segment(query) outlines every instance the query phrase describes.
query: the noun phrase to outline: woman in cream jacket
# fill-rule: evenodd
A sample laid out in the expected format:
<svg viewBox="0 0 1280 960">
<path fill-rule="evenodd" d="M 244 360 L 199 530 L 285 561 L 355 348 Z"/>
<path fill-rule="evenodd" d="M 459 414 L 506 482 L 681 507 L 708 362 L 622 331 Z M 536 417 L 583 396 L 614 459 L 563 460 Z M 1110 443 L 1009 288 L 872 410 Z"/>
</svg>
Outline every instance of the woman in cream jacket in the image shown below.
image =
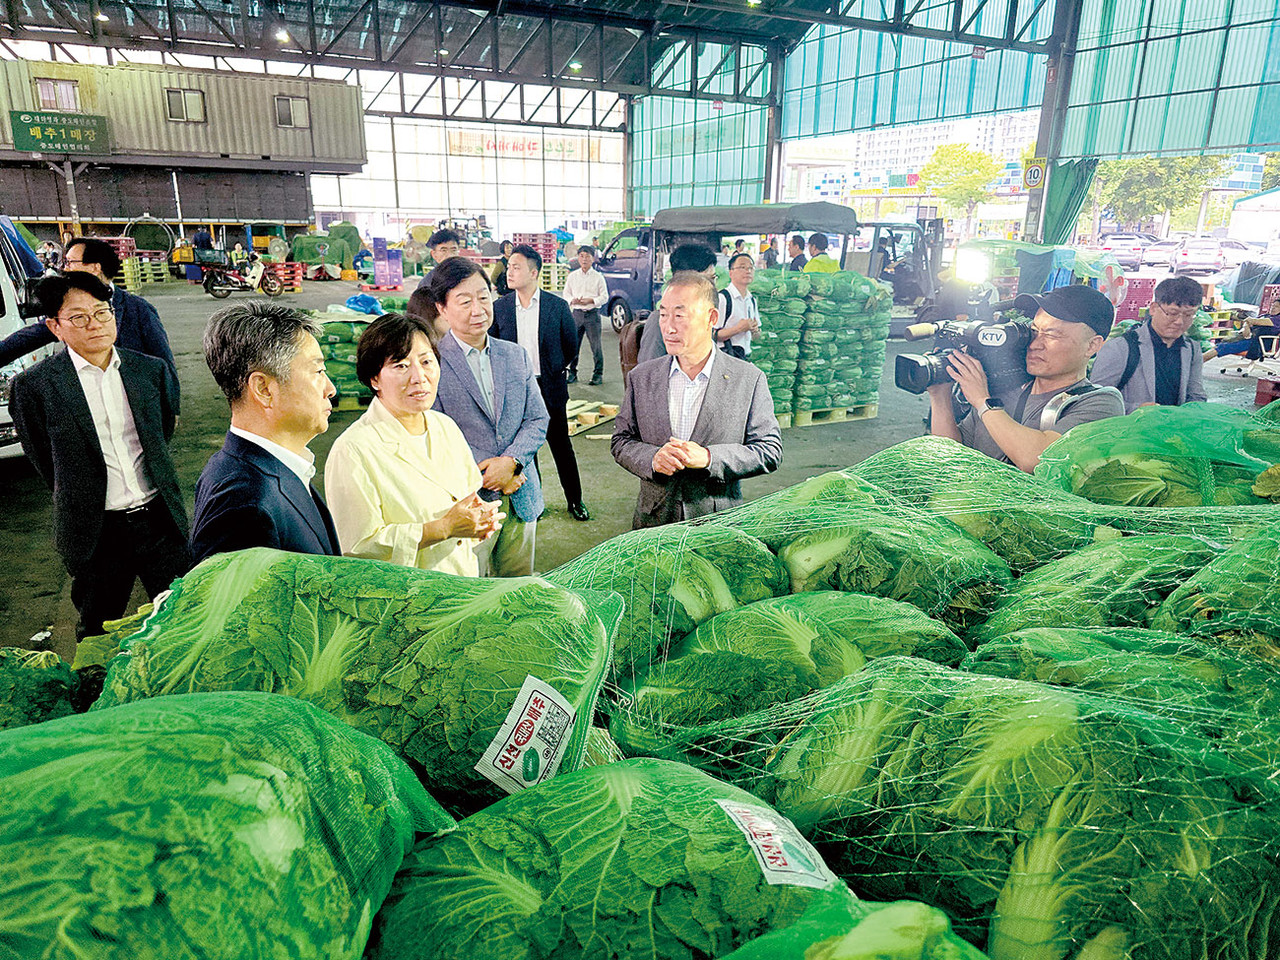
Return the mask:
<svg viewBox="0 0 1280 960">
<path fill-rule="evenodd" d="M 441 369 L 430 325 L 419 318 L 387 313 L 370 324 L 357 345 L 357 376 L 377 394 L 366 412 L 336 440 L 325 465 L 325 493 L 344 555 L 382 560 L 398 564 L 468 576 L 478 575 L 476 544 L 498 532 L 503 518 L 496 503 L 485 503 L 476 494 L 482 479 L 469 447 L 458 427 L 446 416 L 430 409 L 435 399 Z"/>
</svg>

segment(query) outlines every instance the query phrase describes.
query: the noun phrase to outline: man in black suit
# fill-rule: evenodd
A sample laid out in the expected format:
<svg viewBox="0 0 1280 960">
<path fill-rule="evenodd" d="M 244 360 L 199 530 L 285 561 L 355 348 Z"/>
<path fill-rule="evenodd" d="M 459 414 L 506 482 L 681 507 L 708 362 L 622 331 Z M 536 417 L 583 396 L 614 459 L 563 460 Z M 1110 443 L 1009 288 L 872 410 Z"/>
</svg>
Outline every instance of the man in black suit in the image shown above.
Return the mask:
<svg viewBox="0 0 1280 960">
<path fill-rule="evenodd" d="M 153 598 L 191 567 L 186 540 L 187 522 L 176 474 L 167 446 L 176 418 L 176 381 L 161 361 L 116 346 L 116 321 L 110 306 L 110 288 L 86 271 L 42 279 L 35 289 L 50 333 L 67 348 L 17 376 L 11 386 L 10 411 L 24 450 L 53 492 L 55 544 L 72 578 L 72 598 L 80 617 L 76 638 L 101 633 L 103 622 L 124 615 L 136 577 Z"/>
<path fill-rule="evenodd" d="M 68 243 L 63 255 L 62 272 L 87 272 L 106 284 L 110 290 L 111 306 L 116 319 L 116 346 L 164 361 L 171 372 L 175 391 L 173 401 L 176 413 L 179 406 L 177 371 L 167 336 L 156 310 L 148 301 L 113 284 L 121 268 L 121 263 L 113 247 L 105 241 L 97 238 L 78 238 Z M 41 347 L 57 342 L 56 338 L 44 321 L 28 324 L 0 342 L 0 367 Z"/>
<path fill-rule="evenodd" d="M 341 551 L 330 513 L 310 482 L 315 473 L 314 456 L 306 445 L 327 428 L 335 388 L 327 376 L 318 340 L 320 324 L 296 309 L 259 300 L 222 309 L 210 319 L 203 340 L 206 363 L 231 405 L 231 425 L 222 449 L 208 461 L 197 483 L 191 546 L 196 563 L 212 554 L 262 546 L 303 553 L 338 556 Z"/>
<path fill-rule="evenodd" d="M 542 263 L 540 255 L 529 245 L 517 245 L 508 259 L 507 280 L 512 292 L 495 301 L 493 334 L 500 339 L 516 342 L 525 347 L 533 362 L 541 394 L 550 416 L 547 439 L 568 504 L 569 513 L 578 521 L 590 521 L 590 514 L 582 499 L 581 479 L 568 430 L 566 407 L 569 397 L 565 368 L 577 354 L 579 345 L 575 321 L 566 300 L 538 288 L 538 278 Z"/>
</svg>

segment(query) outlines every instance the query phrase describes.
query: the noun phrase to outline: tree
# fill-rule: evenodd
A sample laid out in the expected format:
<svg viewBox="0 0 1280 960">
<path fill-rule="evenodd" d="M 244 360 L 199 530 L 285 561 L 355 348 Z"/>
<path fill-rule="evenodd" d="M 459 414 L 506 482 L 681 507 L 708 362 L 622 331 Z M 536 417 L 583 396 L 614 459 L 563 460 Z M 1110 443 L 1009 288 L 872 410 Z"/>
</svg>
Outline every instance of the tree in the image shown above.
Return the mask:
<svg viewBox="0 0 1280 960">
<path fill-rule="evenodd" d="M 1280 153 L 1269 153 L 1265 155 L 1264 167 L 1261 190 L 1269 190 L 1280 186 Z"/>
<path fill-rule="evenodd" d="M 1117 223 L 1134 226 L 1192 203 L 1199 203 L 1204 191 L 1230 171 L 1229 161 L 1223 156 L 1199 156 L 1168 158 L 1156 158 L 1147 156 L 1099 162 L 1095 178 L 1100 204 L 1109 210 Z"/>
<path fill-rule="evenodd" d="M 932 188 L 933 193 L 948 203 L 966 211 L 964 235 L 968 236 L 974 211 L 979 203 L 991 196 L 993 183 L 998 179 L 1005 166 L 1000 161 L 988 154 L 963 144 L 945 144 L 938 147 L 931 158 L 919 172 L 920 182 Z"/>
</svg>

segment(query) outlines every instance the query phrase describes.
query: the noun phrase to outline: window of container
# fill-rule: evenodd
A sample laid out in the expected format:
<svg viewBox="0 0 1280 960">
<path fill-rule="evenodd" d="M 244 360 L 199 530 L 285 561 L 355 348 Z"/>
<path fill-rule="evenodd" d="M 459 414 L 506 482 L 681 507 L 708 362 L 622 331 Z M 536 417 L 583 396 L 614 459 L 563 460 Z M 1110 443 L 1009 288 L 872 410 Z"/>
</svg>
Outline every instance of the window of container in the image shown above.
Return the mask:
<svg viewBox="0 0 1280 960">
<path fill-rule="evenodd" d="M 276 117 L 277 126 L 285 128 L 309 128 L 309 104 L 306 98 L 293 97 L 280 95 L 275 97 Z"/>
<path fill-rule="evenodd" d="M 206 121 L 206 115 L 203 90 L 167 88 L 166 93 L 167 119 L 172 122 L 192 122 L 201 123 Z"/>
<path fill-rule="evenodd" d="M 78 88 L 78 81 L 58 79 L 36 78 L 37 97 L 40 109 L 77 112 L 81 109 Z"/>
</svg>

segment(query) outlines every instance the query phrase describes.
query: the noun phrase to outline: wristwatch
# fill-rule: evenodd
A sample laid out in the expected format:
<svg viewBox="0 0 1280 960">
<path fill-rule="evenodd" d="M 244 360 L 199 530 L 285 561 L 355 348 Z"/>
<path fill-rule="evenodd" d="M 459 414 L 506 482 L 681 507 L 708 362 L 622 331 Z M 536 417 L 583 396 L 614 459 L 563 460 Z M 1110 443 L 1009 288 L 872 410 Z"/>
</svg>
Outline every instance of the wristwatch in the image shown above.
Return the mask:
<svg viewBox="0 0 1280 960">
<path fill-rule="evenodd" d="M 980 417 L 992 410 L 1003 410 L 1005 407 L 1004 401 L 997 397 L 988 397 L 985 401 L 984 405 L 980 413 Z"/>
<path fill-rule="evenodd" d="M 515 458 L 511 458 L 515 461 L 515 466 L 513 472 L 513 476 L 517 476 L 521 474 L 523 470 L 523 463 Z"/>
</svg>

